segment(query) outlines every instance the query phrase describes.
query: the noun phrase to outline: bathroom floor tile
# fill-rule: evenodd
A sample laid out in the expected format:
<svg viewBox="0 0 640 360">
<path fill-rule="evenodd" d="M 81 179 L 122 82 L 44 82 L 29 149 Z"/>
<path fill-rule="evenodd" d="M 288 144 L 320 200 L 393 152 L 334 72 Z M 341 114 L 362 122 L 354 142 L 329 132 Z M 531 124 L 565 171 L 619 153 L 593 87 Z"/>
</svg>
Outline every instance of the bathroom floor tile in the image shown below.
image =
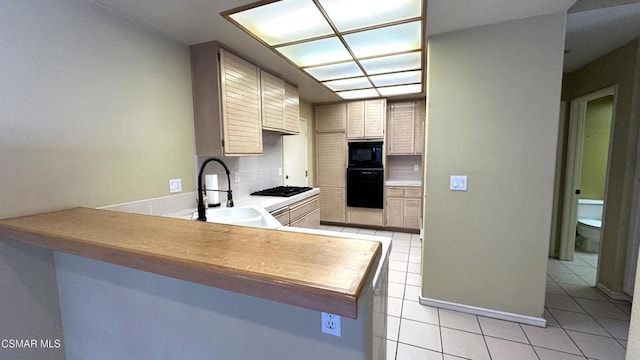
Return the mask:
<svg viewBox="0 0 640 360">
<path fill-rule="evenodd" d="M 621 310 L 613 303 L 583 299 L 575 299 L 590 315 L 603 317 L 615 319 L 629 321 L 629 316 Z"/>
<path fill-rule="evenodd" d="M 595 321 L 596 321 L 610 333 L 614 338 L 622 340 L 627 340 L 629 331 L 630 323 L 629 321 L 613 319 L 594 316 Z"/>
<path fill-rule="evenodd" d="M 624 360 L 626 351 L 615 339 L 609 337 L 605 337 L 594 335 L 568 330 L 567 333 L 573 339 L 580 349 L 587 357 L 591 358 L 611 360 Z"/>
<path fill-rule="evenodd" d="M 597 270 L 594 268 L 590 266 L 582 266 L 570 264 L 566 264 L 568 265 L 563 265 L 577 275 L 596 276 L 596 274 Z"/>
<path fill-rule="evenodd" d="M 557 351 L 543 348 L 539 347 L 534 347 L 534 349 L 541 360 L 586 360 L 587 358 L 583 356 L 575 355 Z"/>
<path fill-rule="evenodd" d="M 527 337 L 532 345 L 577 355 L 583 355 L 564 330 L 560 328 L 552 327 L 543 328 L 529 325 L 521 325 Z"/>
<path fill-rule="evenodd" d="M 402 318 L 400 327 L 399 342 L 428 349 L 431 350 L 441 352 L 442 348 L 440 334 L 440 328 L 435 325 L 414 321 Z"/>
<path fill-rule="evenodd" d="M 549 311 L 546 307 L 543 313 L 543 318 L 547 321 L 546 324 L 547 327 L 560 327 L 560 326 L 557 321 L 552 315 Z"/>
<path fill-rule="evenodd" d="M 584 281 L 589 285 L 591 286 L 595 286 L 597 283 L 596 277 L 594 274 L 593 276 L 589 275 L 578 275 L 578 277 Z"/>
<path fill-rule="evenodd" d="M 590 286 L 582 285 L 560 284 L 559 285 L 566 293 L 572 297 L 577 298 L 581 298 L 608 302 L 609 300 L 602 295 L 598 290 Z"/>
<path fill-rule="evenodd" d="M 402 310 L 402 317 L 408 319 L 432 324 L 439 325 L 438 309 L 434 307 L 423 305 L 418 302 L 408 300 L 404 300 Z"/>
<path fill-rule="evenodd" d="M 564 283 L 576 285 L 589 285 L 585 281 L 578 276 L 574 274 L 562 273 L 548 272 L 548 276 L 553 280 L 559 283 Z"/>
<path fill-rule="evenodd" d="M 573 312 L 553 309 L 548 309 L 562 327 L 567 330 L 574 330 L 587 333 L 604 336 L 609 336 L 608 332 L 589 315 L 587 314 L 581 314 Z"/>
<path fill-rule="evenodd" d="M 557 309 L 576 312 L 581 313 L 586 313 L 579 304 L 570 297 L 565 295 L 546 294 L 545 301 L 545 307 L 552 309 Z"/>
<path fill-rule="evenodd" d="M 561 286 L 556 283 L 552 280 L 550 280 L 546 282 L 546 293 L 549 294 L 562 295 L 566 295 L 566 293 Z"/>
<path fill-rule="evenodd" d="M 438 352 L 402 343 L 398 343 L 397 360 L 414 360 L 418 359 L 423 360 L 442 360 L 443 356 L 441 352 Z"/>
<path fill-rule="evenodd" d="M 443 353 L 451 354 L 453 355 L 476 360 L 489 360 L 491 359 L 484 339 L 482 335 L 467 332 L 448 328 L 441 327 L 442 339 Z"/>
<path fill-rule="evenodd" d="M 478 316 L 478 318 L 482 332 L 485 335 L 518 342 L 529 343 L 519 324 L 513 322 Z"/>
<path fill-rule="evenodd" d="M 538 360 L 538 357 L 534 351 L 533 347 L 531 345 L 490 337 L 484 337 L 491 356 L 491 360 L 511 360 L 515 359 L 522 360 Z"/>
<path fill-rule="evenodd" d="M 564 273 L 569 273 L 569 274 L 573 273 L 569 268 L 569 267 L 564 264 L 560 262 L 548 262 L 547 267 L 547 272 Z"/>
</svg>

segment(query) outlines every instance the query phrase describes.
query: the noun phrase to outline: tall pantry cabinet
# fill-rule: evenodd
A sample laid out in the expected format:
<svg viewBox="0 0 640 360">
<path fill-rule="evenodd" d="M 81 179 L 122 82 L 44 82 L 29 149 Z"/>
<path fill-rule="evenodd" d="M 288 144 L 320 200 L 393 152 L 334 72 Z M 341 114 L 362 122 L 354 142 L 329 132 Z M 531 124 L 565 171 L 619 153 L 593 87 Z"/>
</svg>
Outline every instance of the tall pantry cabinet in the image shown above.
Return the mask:
<svg viewBox="0 0 640 360">
<path fill-rule="evenodd" d="M 347 109 L 346 104 L 319 105 L 315 107 L 316 153 L 316 186 L 320 188 L 320 221 L 344 223 L 346 219 L 346 128 Z"/>
</svg>

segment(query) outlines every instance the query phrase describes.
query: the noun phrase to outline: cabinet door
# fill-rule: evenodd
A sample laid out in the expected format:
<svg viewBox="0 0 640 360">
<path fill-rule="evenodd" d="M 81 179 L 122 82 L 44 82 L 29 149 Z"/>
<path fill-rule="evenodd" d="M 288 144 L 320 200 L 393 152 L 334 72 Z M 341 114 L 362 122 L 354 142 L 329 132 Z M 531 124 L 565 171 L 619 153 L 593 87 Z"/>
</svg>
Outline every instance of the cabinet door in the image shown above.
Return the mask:
<svg viewBox="0 0 640 360">
<path fill-rule="evenodd" d="M 320 220 L 324 221 L 341 223 L 345 223 L 346 212 L 345 187 L 321 187 L 320 194 Z"/>
<path fill-rule="evenodd" d="M 365 101 L 364 105 L 365 121 L 364 125 L 365 129 L 364 132 L 365 132 L 364 136 L 368 139 L 373 138 L 384 138 L 384 129 L 386 109 L 386 99 L 379 99 L 377 100 L 371 100 Z"/>
<path fill-rule="evenodd" d="M 303 217 L 290 223 L 292 227 L 297 227 L 313 229 L 320 229 L 320 210 L 316 209 Z"/>
<path fill-rule="evenodd" d="M 347 104 L 347 139 L 363 139 L 365 136 L 365 102 L 361 101 L 351 102 Z"/>
<path fill-rule="evenodd" d="M 416 101 L 416 109 L 415 132 L 415 150 L 416 154 L 422 154 L 424 150 L 425 143 L 424 142 L 426 134 L 426 105 L 425 101 Z"/>
<path fill-rule="evenodd" d="M 223 132 L 224 136 L 223 143 L 225 155 L 262 154 L 262 129 L 260 103 L 259 69 L 252 64 L 222 49 L 220 49 L 221 90 L 223 121 Z"/>
<path fill-rule="evenodd" d="M 271 130 L 280 130 L 284 129 L 285 106 L 284 101 L 285 97 L 284 90 L 284 81 L 281 79 L 265 71 L 261 71 L 261 84 L 262 114 L 262 127 Z"/>
<path fill-rule="evenodd" d="M 395 103 L 390 106 L 388 125 L 388 130 L 389 134 L 388 139 L 388 154 L 394 155 L 410 154 L 414 154 L 415 150 L 414 128 L 415 128 L 415 102 L 403 102 L 401 103 Z"/>
<path fill-rule="evenodd" d="M 387 198 L 386 202 L 386 206 L 384 210 L 386 217 L 386 227 L 395 227 L 400 228 L 404 227 L 404 218 L 403 214 L 404 210 L 404 199 L 400 198 Z"/>
<path fill-rule="evenodd" d="M 346 142 L 344 133 L 341 132 L 337 133 L 316 133 L 316 185 L 322 188 L 326 186 L 345 188 L 346 184 Z"/>
<path fill-rule="evenodd" d="M 339 103 L 341 104 L 321 105 L 315 106 L 315 128 L 317 132 L 328 132 L 345 131 L 346 127 L 346 122 L 347 112 L 345 103 Z"/>
<path fill-rule="evenodd" d="M 419 229 L 420 227 L 421 199 L 404 199 L 404 227 L 410 229 Z"/>
<path fill-rule="evenodd" d="M 293 134 L 298 134 L 300 130 L 299 129 L 300 118 L 299 111 L 299 96 L 298 89 L 294 86 L 285 82 L 284 87 L 284 104 L 285 108 L 284 119 L 284 128 L 285 132 Z"/>
</svg>

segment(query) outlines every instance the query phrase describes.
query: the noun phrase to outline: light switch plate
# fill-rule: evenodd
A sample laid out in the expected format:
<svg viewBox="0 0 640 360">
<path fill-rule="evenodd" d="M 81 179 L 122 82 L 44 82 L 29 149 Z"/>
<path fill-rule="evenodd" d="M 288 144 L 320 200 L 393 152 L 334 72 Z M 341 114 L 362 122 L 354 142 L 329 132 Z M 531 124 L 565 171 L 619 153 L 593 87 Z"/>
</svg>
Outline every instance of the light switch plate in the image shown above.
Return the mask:
<svg viewBox="0 0 640 360">
<path fill-rule="evenodd" d="M 450 178 L 450 190 L 453 191 L 467 191 L 467 176 L 465 175 L 451 175 Z"/>
<path fill-rule="evenodd" d="M 182 190 L 181 179 L 170 179 L 169 182 L 169 189 L 170 193 L 172 193 L 181 192 Z"/>
</svg>

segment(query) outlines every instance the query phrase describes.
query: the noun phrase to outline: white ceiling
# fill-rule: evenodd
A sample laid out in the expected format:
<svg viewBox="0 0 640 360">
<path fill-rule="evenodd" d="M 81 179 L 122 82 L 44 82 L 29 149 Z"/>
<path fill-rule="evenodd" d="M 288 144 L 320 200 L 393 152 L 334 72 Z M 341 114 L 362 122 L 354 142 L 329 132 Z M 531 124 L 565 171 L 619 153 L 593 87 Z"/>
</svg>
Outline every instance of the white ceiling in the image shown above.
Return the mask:
<svg viewBox="0 0 640 360">
<path fill-rule="evenodd" d="M 236 27 L 220 16 L 220 12 L 255 2 L 254 0 L 87 0 L 94 2 L 146 24 L 160 31 L 170 38 L 189 45 L 212 40 L 216 40 L 262 67 L 278 74 L 287 80 L 299 86 L 300 94 L 303 99 L 312 103 L 338 101 L 339 97 L 304 73 Z M 428 0 L 428 9 L 427 30 L 430 35 L 467 28 L 551 13 L 567 10 L 576 0 Z M 611 39 L 623 38 L 609 33 L 610 23 L 602 21 L 601 15 L 587 11 L 570 14 L 568 20 L 568 33 L 581 34 L 585 29 L 585 24 L 595 23 L 599 26 L 595 33 L 581 39 L 578 35 L 567 39 L 567 44 L 575 47 L 568 55 L 580 59 L 596 49 L 581 49 L 595 47 L 590 44 L 586 46 L 581 40 L 592 39 L 603 32 L 608 34 L 597 42 L 603 45 L 611 44 Z M 600 6 L 597 2 L 629 2 L 629 0 L 580 0 L 579 4 L 588 1 L 587 8 Z M 629 14 L 629 8 L 611 14 L 611 18 Z M 640 21 L 636 20 L 632 25 L 638 26 Z M 630 16 L 626 24 L 634 21 Z"/>
</svg>

